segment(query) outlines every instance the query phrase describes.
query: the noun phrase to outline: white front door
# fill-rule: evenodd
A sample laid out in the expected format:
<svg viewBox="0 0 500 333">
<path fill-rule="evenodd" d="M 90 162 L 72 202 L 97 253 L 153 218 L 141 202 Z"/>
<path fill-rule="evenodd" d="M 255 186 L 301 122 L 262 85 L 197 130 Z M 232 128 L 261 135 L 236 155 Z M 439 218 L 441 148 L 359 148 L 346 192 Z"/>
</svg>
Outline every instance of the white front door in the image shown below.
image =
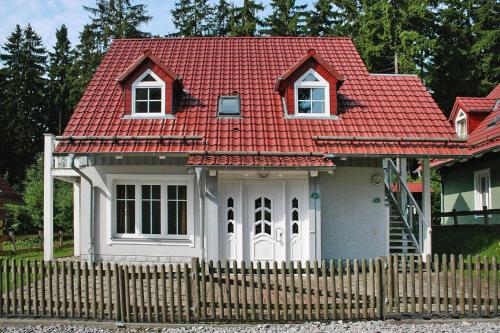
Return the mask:
<svg viewBox="0 0 500 333">
<path fill-rule="evenodd" d="M 286 248 L 284 191 L 284 185 L 283 181 L 256 181 L 247 184 L 247 227 L 249 239 L 249 247 L 250 260 L 275 260 L 280 261 L 286 259 Z"/>
</svg>

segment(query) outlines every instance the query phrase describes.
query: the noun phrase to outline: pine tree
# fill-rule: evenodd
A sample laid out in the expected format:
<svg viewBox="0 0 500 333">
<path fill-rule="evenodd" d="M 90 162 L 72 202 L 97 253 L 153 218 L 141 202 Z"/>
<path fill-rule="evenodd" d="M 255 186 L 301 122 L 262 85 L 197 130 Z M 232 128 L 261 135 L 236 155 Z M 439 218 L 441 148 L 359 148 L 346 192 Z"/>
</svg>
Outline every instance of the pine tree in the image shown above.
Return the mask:
<svg viewBox="0 0 500 333">
<path fill-rule="evenodd" d="M 3 47 L 4 51 L 0 56 L 4 66 L 3 70 L 4 76 L 2 91 L 4 95 L 4 111 L 8 122 L 4 125 L 6 130 L 2 135 L 9 143 L 3 157 L 4 161 L 3 170 L 7 170 L 10 182 L 23 178 L 24 168 L 33 161 L 36 152 L 42 150 L 42 135 L 47 130 L 46 123 L 47 118 L 46 109 L 46 100 L 44 94 L 46 86 L 45 78 L 46 52 L 42 44 L 42 40 L 29 24 L 23 29 L 18 24 Z"/>
<path fill-rule="evenodd" d="M 234 10 L 234 5 L 225 0 L 219 0 L 219 2 L 214 6 L 211 21 L 210 23 L 211 27 L 211 35 L 216 36 L 228 36 L 231 30 L 230 23 L 233 22 L 232 17 Z"/>
<path fill-rule="evenodd" d="M 235 8 L 234 13 L 230 22 L 231 32 L 231 36 L 254 36 L 257 32 L 257 27 L 263 23 L 259 18 L 258 13 L 265 9 L 263 5 L 253 0 L 244 0 L 242 7 Z"/>
<path fill-rule="evenodd" d="M 53 52 L 49 52 L 49 64 L 48 68 L 49 88 L 49 99 L 50 104 L 49 111 L 49 132 L 61 134 L 72 112 L 73 104 L 70 99 L 71 87 L 70 73 L 74 57 L 68 37 L 68 32 L 67 27 L 63 24 L 60 28 L 56 30 L 56 43 Z"/>
<path fill-rule="evenodd" d="M 83 8 L 90 13 L 91 21 L 89 27 L 97 38 L 102 46 L 103 51 L 107 50 L 113 38 L 137 38 L 150 37 L 149 33 L 144 32 L 139 29 L 140 25 L 149 22 L 152 17 L 148 15 L 146 5 L 142 4 L 132 5 L 130 0 L 96 0 L 96 7 L 92 7 L 84 6 Z"/>
<path fill-rule="evenodd" d="M 210 20 L 212 8 L 208 4 L 207 0 L 181 0 L 175 3 L 175 7 L 171 12 L 175 26 L 179 30 L 178 35 L 186 37 L 193 36 L 205 36 L 211 34 L 210 27 Z"/>
<path fill-rule="evenodd" d="M 308 14 L 307 23 L 308 30 L 308 34 L 312 36 L 327 36 L 332 34 L 333 30 L 333 2 L 330 0 L 318 0 L 314 5 L 314 9 Z"/>
<path fill-rule="evenodd" d="M 261 31 L 265 34 L 273 36 L 296 36 L 305 34 L 305 24 L 306 14 L 305 9 L 308 5 L 296 5 L 294 0 L 272 0 L 270 4 L 273 10 L 271 14 L 265 19 L 264 26 L 266 27 Z"/>
</svg>

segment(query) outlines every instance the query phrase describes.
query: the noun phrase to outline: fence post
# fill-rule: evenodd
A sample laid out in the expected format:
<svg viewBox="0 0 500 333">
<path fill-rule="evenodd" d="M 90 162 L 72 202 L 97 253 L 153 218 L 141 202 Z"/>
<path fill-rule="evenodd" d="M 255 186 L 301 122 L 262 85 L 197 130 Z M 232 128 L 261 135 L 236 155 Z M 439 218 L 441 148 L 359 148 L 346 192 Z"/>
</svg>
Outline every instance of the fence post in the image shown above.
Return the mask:
<svg viewBox="0 0 500 333">
<path fill-rule="evenodd" d="M 11 231 L 10 230 L 8 234 L 12 245 L 12 253 L 15 254 L 16 254 L 16 245 L 15 236 L 13 232 Z"/>
<path fill-rule="evenodd" d="M 383 270 L 382 261 L 379 257 L 376 260 L 376 283 L 377 287 L 376 292 L 376 301 L 377 317 L 380 321 L 385 319 L 384 303 L 384 297 L 383 274 Z"/>
</svg>

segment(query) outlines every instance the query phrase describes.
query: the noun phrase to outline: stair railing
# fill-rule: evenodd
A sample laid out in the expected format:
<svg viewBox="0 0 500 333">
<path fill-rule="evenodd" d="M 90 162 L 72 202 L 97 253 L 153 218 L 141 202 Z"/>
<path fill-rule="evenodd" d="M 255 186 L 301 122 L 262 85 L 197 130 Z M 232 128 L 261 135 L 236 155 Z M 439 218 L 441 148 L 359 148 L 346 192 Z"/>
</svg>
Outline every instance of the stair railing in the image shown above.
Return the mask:
<svg viewBox="0 0 500 333">
<path fill-rule="evenodd" d="M 424 215 L 417 202 L 411 193 L 407 186 L 406 181 L 403 180 L 394 162 L 390 159 L 385 159 L 384 168 L 384 182 L 389 199 L 395 203 L 406 227 L 410 232 L 411 239 L 416 246 L 418 252 L 422 254 L 423 234 L 424 226 L 427 225 Z"/>
</svg>

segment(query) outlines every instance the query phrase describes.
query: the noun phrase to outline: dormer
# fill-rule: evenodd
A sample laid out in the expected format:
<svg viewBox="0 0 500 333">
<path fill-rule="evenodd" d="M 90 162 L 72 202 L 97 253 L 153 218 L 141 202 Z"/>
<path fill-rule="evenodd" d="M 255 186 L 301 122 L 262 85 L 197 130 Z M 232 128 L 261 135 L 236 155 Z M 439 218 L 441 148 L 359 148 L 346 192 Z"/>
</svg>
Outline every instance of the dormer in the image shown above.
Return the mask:
<svg viewBox="0 0 500 333">
<path fill-rule="evenodd" d="M 485 119 L 495 108 L 498 102 L 494 99 L 473 97 L 457 97 L 451 113 L 449 117 L 449 122 L 453 125 L 458 136 L 465 138 L 471 134 Z"/>
<path fill-rule="evenodd" d="M 317 54 L 315 50 L 311 49 L 295 64 L 281 76 L 276 80 L 275 90 L 280 93 L 284 104 L 285 114 L 287 117 L 308 118 L 316 118 L 337 116 L 337 92 L 344 79 L 342 75 L 326 62 L 324 58 Z"/>
<path fill-rule="evenodd" d="M 176 107 L 179 103 L 181 98 L 182 86 L 181 78 L 171 70 L 149 51 L 145 51 L 143 55 L 137 59 L 116 79 L 122 86 L 124 90 L 124 117 L 131 118 L 159 118 L 170 117 L 174 115 Z"/>
<path fill-rule="evenodd" d="M 458 136 L 462 138 L 466 138 L 468 136 L 467 123 L 467 117 L 466 113 L 462 110 L 460 110 L 456 118 L 455 119 L 455 130 Z"/>
</svg>

